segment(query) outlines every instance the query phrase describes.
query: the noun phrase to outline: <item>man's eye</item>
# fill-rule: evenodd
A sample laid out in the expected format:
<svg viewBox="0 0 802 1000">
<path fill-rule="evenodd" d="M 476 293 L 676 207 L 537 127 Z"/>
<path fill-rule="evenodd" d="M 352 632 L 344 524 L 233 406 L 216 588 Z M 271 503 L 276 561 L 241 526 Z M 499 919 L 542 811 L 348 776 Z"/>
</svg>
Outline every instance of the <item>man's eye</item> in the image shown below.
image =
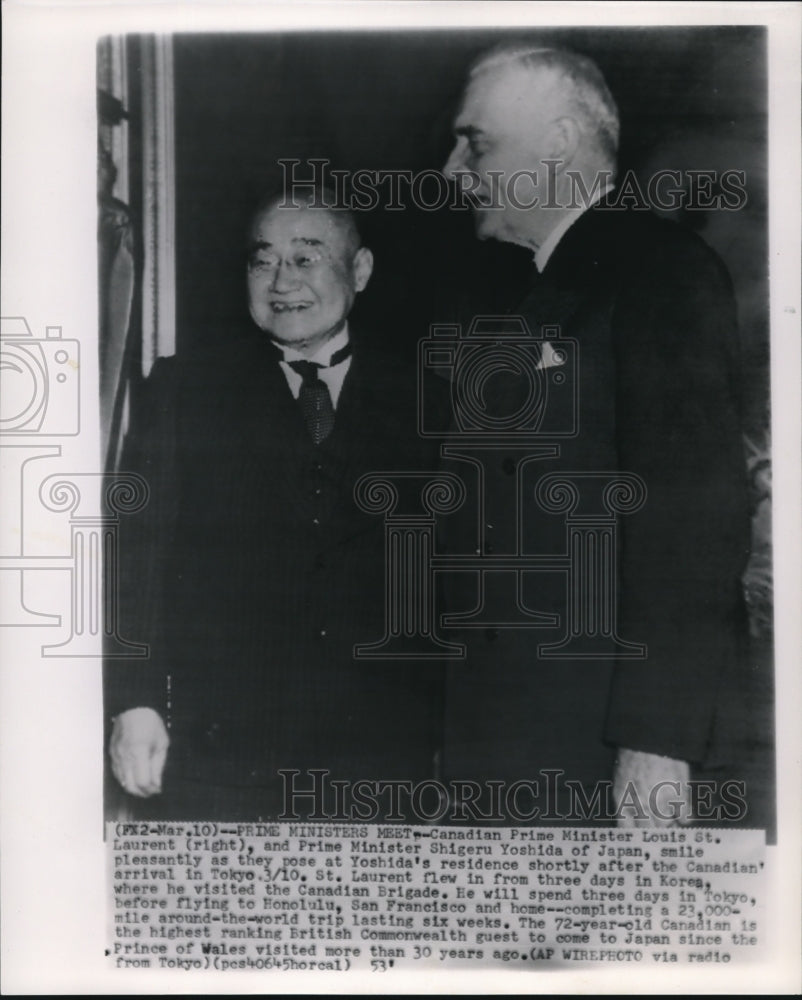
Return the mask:
<svg viewBox="0 0 802 1000">
<path fill-rule="evenodd" d="M 294 261 L 297 267 L 308 267 L 313 265 L 320 261 L 322 258 L 320 253 L 316 251 L 307 251 L 295 257 Z"/>
<path fill-rule="evenodd" d="M 251 258 L 250 263 L 250 267 L 255 270 L 266 270 L 275 269 L 278 265 L 278 258 L 269 256 L 259 255 Z"/>
</svg>

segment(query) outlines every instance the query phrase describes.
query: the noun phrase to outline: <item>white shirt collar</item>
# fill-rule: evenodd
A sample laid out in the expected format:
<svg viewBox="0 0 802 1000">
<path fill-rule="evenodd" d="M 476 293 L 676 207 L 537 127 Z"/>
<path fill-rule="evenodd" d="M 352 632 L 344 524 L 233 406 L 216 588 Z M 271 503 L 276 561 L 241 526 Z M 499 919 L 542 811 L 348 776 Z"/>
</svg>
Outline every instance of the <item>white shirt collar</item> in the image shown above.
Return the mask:
<svg viewBox="0 0 802 1000">
<path fill-rule="evenodd" d="M 538 272 L 542 273 L 559 242 L 571 226 L 591 207 L 598 202 L 613 188 L 613 184 L 609 183 L 599 190 L 585 206 L 569 210 L 537 249 L 534 258 L 534 262 Z"/>
<path fill-rule="evenodd" d="M 325 367 L 329 365 L 332 355 L 347 345 L 349 341 L 349 330 L 347 322 L 343 329 L 326 342 L 312 355 L 308 356 L 289 345 L 277 345 L 282 352 L 284 362 L 304 360 L 316 363 Z"/>
<path fill-rule="evenodd" d="M 349 341 L 349 332 L 347 323 L 344 328 L 327 342 L 313 355 L 308 357 L 291 347 L 279 345 L 284 357 L 280 364 L 293 397 L 298 399 L 303 378 L 289 365 L 289 361 L 304 360 L 322 365 L 317 375 L 328 387 L 333 406 L 336 410 L 347 373 L 350 369 L 351 359 L 350 353 L 342 362 L 333 367 L 329 364 L 332 356 L 335 352 L 346 346 Z"/>
</svg>

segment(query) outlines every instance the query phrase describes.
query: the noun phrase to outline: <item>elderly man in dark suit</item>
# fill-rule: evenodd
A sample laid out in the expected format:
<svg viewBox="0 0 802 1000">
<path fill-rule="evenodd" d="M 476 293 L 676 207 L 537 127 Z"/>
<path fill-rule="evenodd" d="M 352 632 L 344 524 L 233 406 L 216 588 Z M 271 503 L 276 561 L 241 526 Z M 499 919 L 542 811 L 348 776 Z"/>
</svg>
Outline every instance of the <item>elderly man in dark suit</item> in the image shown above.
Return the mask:
<svg viewBox="0 0 802 1000">
<path fill-rule="evenodd" d="M 418 780 L 432 776 L 442 714 L 440 672 L 433 662 L 396 664 L 354 658 L 354 645 L 381 640 L 384 626 L 384 537 L 382 520 L 357 508 L 353 487 L 362 475 L 381 469 L 435 469 L 435 449 L 417 437 L 415 374 L 350 329 L 347 316 L 372 274 L 372 253 L 360 243 L 352 215 L 316 193 L 292 193 L 265 201 L 253 217 L 248 246 L 247 279 L 251 329 L 229 332 L 214 351 L 181 361 L 154 402 L 155 424 L 142 447 L 144 471 L 155 482 L 162 542 L 143 541 L 163 561 L 160 606 L 149 627 L 153 659 L 145 668 L 111 667 L 108 706 L 116 714 L 110 744 L 112 771 L 128 794 L 148 799 L 163 790 L 144 810 L 171 818 L 275 818 L 284 812 L 282 769 L 301 771 L 288 786 L 297 791 L 314 787 L 307 769 L 328 769 L 331 780 Z M 320 813 L 320 801 L 297 796 L 286 803 L 288 815 Z M 337 802 L 326 798 L 325 808 L 331 816 Z"/>
<path fill-rule="evenodd" d="M 742 609 L 740 579 L 748 552 L 744 462 L 738 408 L 735 311 L 730 281 L 719 259 L 697 236 L 617 199 L 614 182 L 619 125 L 615 103 L 596 64 L 570 52 L 520 45 L 503 47 L 482 55 L 472 67 L 454 125 L 455 144 L 444 171 L 471 195 L 477 236 L 525 246 L 534 256 L 529 292 L 508 311 L 524 318 L 533 336 L 574 338 L 578 346 L 574 391 L 561 397 L 578 402 L 578 434 L 552 440 L 544 428 L 538 440 L 559 445 L 559 454 L 534 460 L 507 452 L 486 464 L 486 506 L 491 510 L 516 476 L 522 504 L 520 549 L 526 554 L 565 550 L 565 515 L 546 512 L 534 502 L 536 484 L 545 474 L 634 473 L 646 485 L 646 503 L 619 523 L 616 609 L 620 639 L 646 647 L 641 658 L 621 644 L 620 655 L 589 659 L 538 651 L 565 635 L 570 587 L 557 572 L 523 572 L 520 597 L 526 609 L 556 616 L 557 626 L 466 631 L 470 646 L 467 666 L 453 668 L 447 688 L 446 774 L 477 778 L 527 778 L 538 768 L 556 768 L 587 788 L 614 775 L 619 796 L 631 784 L 642 807 L 626 811 L 636 823 L 671 823 L 676 812 L 648 795 L 660 781 L 686 783 L 693 767 L 731 763 L 741 661 Z M 489 518 L 483 528 L 486 551 L 513 552 L 518 525 Z M 515 377 L 488 385 L 487 407 L 515 411 Z M 477 597 L 454 586 L 451 609 L 465 614 Z M 565 426 L 572 414 L 550 412 L 549 427 Z M 507 609 L 487 607 L 485 617 L 502 619 Z M 455 548 L 470 536 L 453 527 Z"/>
</svg>

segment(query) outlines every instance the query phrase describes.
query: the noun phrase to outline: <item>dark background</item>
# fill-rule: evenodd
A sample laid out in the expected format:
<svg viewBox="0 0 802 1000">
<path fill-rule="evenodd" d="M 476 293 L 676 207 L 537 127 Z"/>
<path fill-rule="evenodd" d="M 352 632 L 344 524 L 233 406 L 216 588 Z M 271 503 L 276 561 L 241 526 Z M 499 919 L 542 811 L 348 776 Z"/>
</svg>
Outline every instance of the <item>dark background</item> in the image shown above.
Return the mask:
<svg viewBox="0 0 802 1000">
<path fill-rule="evenodd" d="M 685 212 L 685 218 L 723 255 L 737 286 L 751 407 L 757 414 L 764 407 L 767 348 L 766 142 L 767 122 L 765 30 L 759 27 L 695 27 L 691 28 L 512 30 L 176 35 L 174 49 L 177 176 L 177 316 L 179 352 L 210 338 L 224 337 L 246 317 L 243 245 L 248 216 L 259 194 L 281 177 L 277 159 L 325 157 L 335 169 L 418 170 L 442 168 L 451 145 L 450 125 L 468 65 L 478 52 L 503 39 L 513 38 L 565 45 L 597 61 L 619 105 L 622 124 L 620 173 L 632 167 L 643 178 L 657 168 L 747 171 L 748 204 L 740 212 Z M 359 214 L 365 236 L 376 257 L 376 272 L 354 316 L 372 335 L 398 346 L 414 345 L 430 323 L 447 319 L 454 295 L 482 288 L 475 307 L 490 308 L 506 299 L 531 266 L 531 254 L 518 248 L 475 240 L 467 211 L 385 211 Z"/>
</svg>

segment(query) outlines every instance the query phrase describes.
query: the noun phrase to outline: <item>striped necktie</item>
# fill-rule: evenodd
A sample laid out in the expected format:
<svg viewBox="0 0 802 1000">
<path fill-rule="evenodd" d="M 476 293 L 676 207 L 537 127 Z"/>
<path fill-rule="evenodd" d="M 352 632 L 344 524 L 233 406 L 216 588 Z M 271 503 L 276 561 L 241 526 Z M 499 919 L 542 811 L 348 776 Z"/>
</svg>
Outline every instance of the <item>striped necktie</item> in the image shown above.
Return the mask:
<svg viewBox="0 0 802 1000">
<path fill-rule="evenodd" d="M 302 377 L 302 383 L 298 398 L 304 418 L 315 445 L 319 444 L 329 436 L 334 426 L 335 413 L 328 386 L 319 378 L 319 370 L 324 367 L 333 367 L 345 360 L 351 353 L 350 343 L 332 355 L 328 366 L 305 360 L 299 360 L 287 362 L 294 371 Z"/>
</svg>

